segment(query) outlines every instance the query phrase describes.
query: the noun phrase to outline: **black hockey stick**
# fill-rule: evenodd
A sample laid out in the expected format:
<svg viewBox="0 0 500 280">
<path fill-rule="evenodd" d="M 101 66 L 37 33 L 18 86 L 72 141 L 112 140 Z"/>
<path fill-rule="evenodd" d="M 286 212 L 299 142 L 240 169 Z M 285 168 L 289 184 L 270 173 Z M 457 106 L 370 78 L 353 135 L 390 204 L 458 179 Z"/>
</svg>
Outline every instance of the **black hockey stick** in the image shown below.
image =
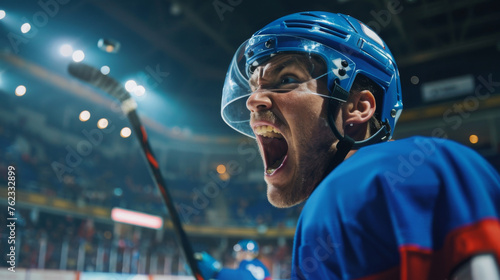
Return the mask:
<svg viewBox="0 0 500 280">
<path fill-rule="evenodd" d="M 152 152 L 144 126 L 141 123 L 136 110 L 137 105 L 135 101 L 120 83 L 108 76 L 103 74 L 97 69 L 91 66 L 81 63 L 77 63 L 71 62 L 68 68 L 69 73 L 73 76 L 98 88 L 104 91 L 120 101 L 121 108 L 128 118 L 134 131 L 139 139 L 143 151 L 146 158 L 154 180 L 160 192 L 170 214 L 173 225 L 188 264 L 197 280 L 205 280 L 202 275 L 195 259 L 193 250 L 180 220 L 179 215 L 175 207 L 171 196 L 167 188 L 164 180 L 161 174 L 158 163 Z"/>
</svg>

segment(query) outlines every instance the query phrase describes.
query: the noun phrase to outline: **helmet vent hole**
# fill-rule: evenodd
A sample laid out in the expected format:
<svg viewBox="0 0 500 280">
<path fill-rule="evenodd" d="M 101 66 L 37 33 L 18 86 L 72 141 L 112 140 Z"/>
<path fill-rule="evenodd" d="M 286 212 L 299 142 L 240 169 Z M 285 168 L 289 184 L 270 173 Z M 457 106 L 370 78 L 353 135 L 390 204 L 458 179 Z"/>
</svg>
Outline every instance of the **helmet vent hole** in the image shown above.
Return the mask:
<svg viewBox="0 0 500 280">
<path fill-rule="evenodd" d="M 341 30 L 332 26 L 327 25 L 317 22 L 306 20 L 287 20 L 283 22 L 287 28 L 299 28 L 304 29 L 313 30 L 333 35 L 342 39 L 346 39 L 348 34 L 343 30 Z"/>
<path fill-rule="evenodd" d="M 301 13 L 302 16 L 307 16 L 317 18 L 322 18 L 319 16 L 314 14 L 308 13 Z"/>
</svg>

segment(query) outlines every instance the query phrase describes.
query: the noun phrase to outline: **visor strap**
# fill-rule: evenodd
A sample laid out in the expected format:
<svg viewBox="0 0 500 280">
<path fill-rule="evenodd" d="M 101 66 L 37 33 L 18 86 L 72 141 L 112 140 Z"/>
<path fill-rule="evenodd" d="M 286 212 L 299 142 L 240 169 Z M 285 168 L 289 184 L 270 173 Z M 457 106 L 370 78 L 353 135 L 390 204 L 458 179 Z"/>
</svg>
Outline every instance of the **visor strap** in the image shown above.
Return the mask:
<svg viewBox="0 0 500 280">
<path fill-rule="evenodd" d="M 355 143 L 354 139 L 353 139 L 347 135 L 342 136 L 338 130 L 335 124 L 335 120 L 333 116 L 333 112 L 329 112 L 328 117 L 328 119 L 329 125 L 332 131 L 339 141 L 336 146 L 337 147 L 337 151 L 334 156 L 332 164 L 334 168 L 340 164 L 345 158 L 354 145 Z M 330 106 L 330 109 L 332 109 L 333 106 Z"/>
<path fill-rule="evenodd" d="M 352 138 L 346 135 L 340 140 L 336 146 L 337 147 L 337 151 L 334 156 L 333 161 L 333 166 L 335 167 L 342 163 L 349 152 L 352 148 L 355 142 Z"/>
<path fill-rule="evenodd" d="M 346 102 L 349 96 L 349 92 L 347 91 L 342 87 L 335 81 L 334 80 L 333 88 L 330 92 L 332 97 L 338 100 L 343 100 L 343 102 Z"/>
<path fill-rule="evenodd" d="M 360 141 L 356 141 L 353 146 L 353 148 L 358 149 L 364 146 L 366 146 L 378 143 L 384 141 L 388 140 L 390 136 L 391 128 L 389 123 L 387 119 L 382 123 L 382 124 L 381 128 L 374 134 L 369 138 L 365 140 Z"/>
<path fill-rule="evenodd" d="M 337 147 L 337 151 L 334 156 L 332 164 L 333 168 L 339 165 L 345 158 L 355 143 L 354 139 L 353 139 L 347 135 L 342 136 L 338 130 L 335 124 L 335 120 L 334 115 L 336 110 L 342 102 L 334 99 L 329 99 L 328 114 L 327 120 L 330 127 L 332 131 L 336 137 L 339 141 L 336 146 Z M 341 88 L 336 84 L 335 88 Z"/>
</svg>

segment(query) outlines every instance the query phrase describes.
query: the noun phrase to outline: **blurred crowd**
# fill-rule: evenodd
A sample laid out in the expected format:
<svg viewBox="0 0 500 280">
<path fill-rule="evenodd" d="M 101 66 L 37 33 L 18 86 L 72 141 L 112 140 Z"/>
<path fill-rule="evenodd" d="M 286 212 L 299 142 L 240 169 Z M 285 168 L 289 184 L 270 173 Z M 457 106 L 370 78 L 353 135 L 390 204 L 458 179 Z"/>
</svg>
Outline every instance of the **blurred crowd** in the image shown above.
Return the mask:
<svg viewBox="0 0 500 280">
<path fill-rule="evenodd" d="M 174 234 L 169 231 L 144 228 L 128 225 L 96 220 L 86 217 L 77 217 L 66 214 L 49 212 L 36 208 L 30 209 L 26 208 L 18 209 L 16 213 L 17 222 L 16 235 L 16 268 L 27 268 L 52 269 L 140 274 L 185 275 L 189 272 L 180 252 Z M 290 253 L 291 239 L 279 238 L 258 240 L 262 249 L 259 257 L 274 274 L 275 279 L 285 277 L 290 270 Z M 195 251 L 207 251 L 218 259 L 226 266 L 235 266 L 232 247 L 239 240 L 236 238 L 192 236 L 191 240 Z M 7 252 L 8 229 L 0 228 L 0 247 L 1 252 Z M 0 266 L 7 266 L 7 255 L 2 253 L 3 259 Z M 0 217 L 1 221 L 6 221 L 6 214 L 2 212 Z"/>
<path fill-rule="evenodd" d="M 17 267 L 107 272 L 184 275 L 189 274 L 172 232 L 155 230 L 115 223 L 108 218 L 83 216 L 79 210 L 94 207 L 109 209 L 119 207 L 162 216 L 169 216 L 151 178 L 144 159 L 138 149 L 125 155 L 112 156 L 96 148 L 75 166 L 67 164 L 69 134 L 63 139 L 50 139 L 43 137 L 29 126 L 26 118 L 20 117 L 14 122 L 0 122 L 0 170 L 6 170 L 10 164 L 16 167 L 16 243 Z M 256 228 L 261 234 L 271 227 L 294 228 L 302 207 L 284 210 L 274 208 L 267 202 L 265 185 L 261 183 L 249 183 L 242 180 L 229 180 L 216 190 L 217 195 L 213 195 L 214 190 L 206 188 L 223 180 L 200 176 L 200 172 L 187 169 L 183 172 L 166 178 L 183 223 L 204 226 Z M 261 244 L 261 258 L 278 279 L 290 272 L 290 237 L 258 240 Z M 233 266 L 232 245 L 241 237 L 207 236 L 195 236 L 190 238 L 196 251 L 207 251 L 226 265 Z M 28 206 L 23 201 L 25 194 L 35 194 L 52 199 L 56 198 L 69 202 L 70 208 L 59 208 L 42 203 Z M 0 251 L 7 252 L 8 229 L 0 228 Z M 0 172 L 0 188 L 7 187 L 7 172 Z M 0 211 L 2 225 L 6 220 L 7 211 Z M 0 266 L 6 266 L 6 254 L 2 254 L 4 260 Z M 199 159 L 192 157 L 193 162 Z"/>
</svg>

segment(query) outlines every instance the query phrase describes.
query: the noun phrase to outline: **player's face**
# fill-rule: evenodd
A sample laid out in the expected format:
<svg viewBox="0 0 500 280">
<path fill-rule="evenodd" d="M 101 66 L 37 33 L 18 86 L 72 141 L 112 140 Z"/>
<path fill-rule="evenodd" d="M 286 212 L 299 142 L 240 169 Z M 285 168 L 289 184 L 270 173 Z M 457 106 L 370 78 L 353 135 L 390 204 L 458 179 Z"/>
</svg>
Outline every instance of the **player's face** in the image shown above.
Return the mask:
<svg viewBox="0 0 500 280">
<path fill-rule="evenodd" d="M 259 149 L 265 165 L 265 179 L 268 186 L 267 190 L 268 200 L 277 207 L 289 207 L 304 201 L 324 177 L 330 169 L 329 165 L 335 151 L 334 146 L 336 140 L 328 125 L 326 117 L 326 109 L 327 103 L 324 98 L 312 93 L 328 94 L 325 83 L 320 80 L 312 79 L 317 76 L 321 65 L 301 55 L 286 54 L 276 56 L 264 65 L 257 67 L 252 74 L 250 81 L 253 92 L 247 102 L 247 107 L 251 113 L 250 123 L 256 136 Z"/>
<path fill-rule="evenodd" d="M 236 253 L 236 261 L 239 262 L 244 261 L 242 260 L 246 260 L 253 259 L 254 258 L 254 254 L 249 252 L 244 251 L 240 251 Z"/>
</svg>

